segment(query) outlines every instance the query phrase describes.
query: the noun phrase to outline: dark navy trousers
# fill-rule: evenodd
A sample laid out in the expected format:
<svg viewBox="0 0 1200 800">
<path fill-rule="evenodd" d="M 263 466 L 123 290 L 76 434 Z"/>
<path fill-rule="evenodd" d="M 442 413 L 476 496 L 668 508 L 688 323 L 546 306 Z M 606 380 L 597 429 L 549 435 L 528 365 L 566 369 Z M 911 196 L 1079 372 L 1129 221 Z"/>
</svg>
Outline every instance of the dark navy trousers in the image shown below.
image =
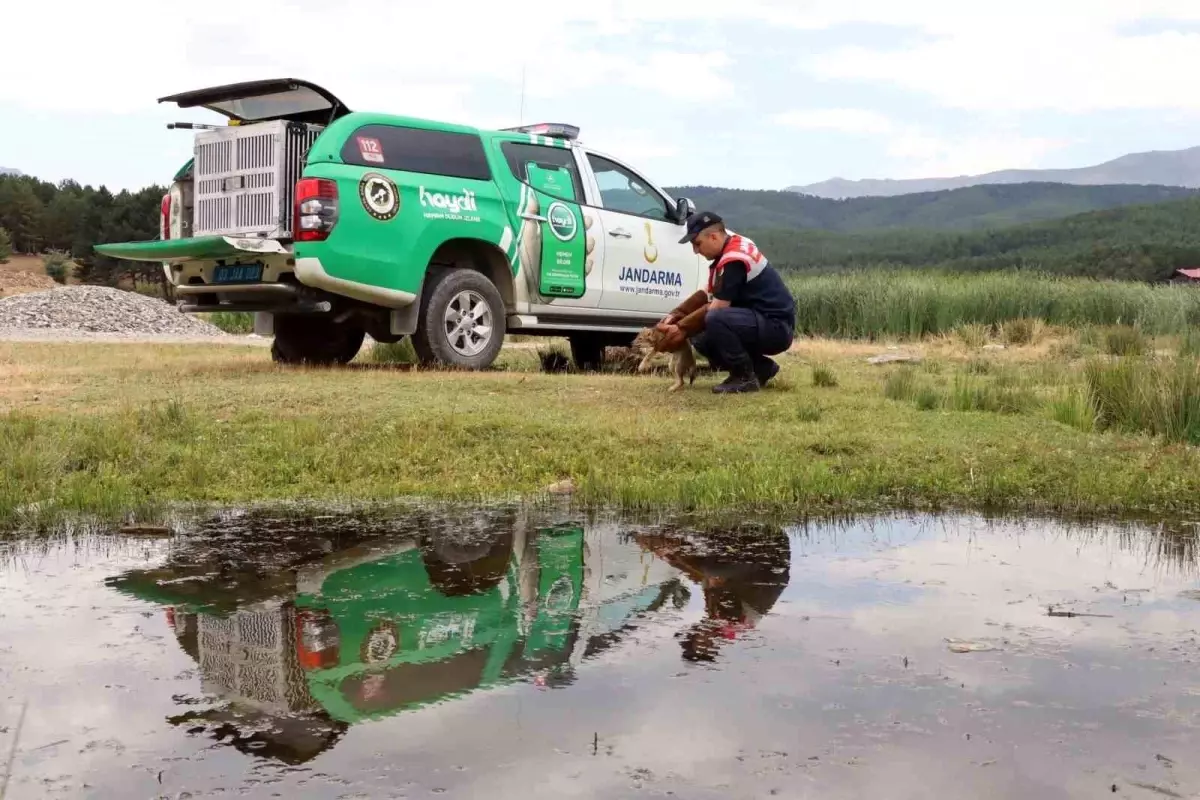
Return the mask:
<svg viewBox="0 0 1200 800">
<path fill-rule="evenodd" d="M 774 363 L 768 356 L 784 352 L 792 345 L 794 333 L 786 322 L 766 317 L 752 309 L 727 307 L 709 311 L 705 318 L 705 330 L 691 339 L 692 346 L 708 360 L 714 369 L 724 370 L 738 376 L 747 376 L 752 372 L 761 375 L 770 372 Z"/>
</svg>

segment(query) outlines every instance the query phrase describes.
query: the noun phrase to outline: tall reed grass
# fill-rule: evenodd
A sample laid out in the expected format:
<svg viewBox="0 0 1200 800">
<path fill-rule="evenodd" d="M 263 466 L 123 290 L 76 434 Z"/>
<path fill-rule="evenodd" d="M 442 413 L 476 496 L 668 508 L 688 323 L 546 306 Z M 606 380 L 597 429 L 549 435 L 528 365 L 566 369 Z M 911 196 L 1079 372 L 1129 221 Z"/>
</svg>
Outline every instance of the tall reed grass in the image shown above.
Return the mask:
<svg viewBox="0 0 1200 800">
<path fill-rule="evenodd" d="M 1085 379 L 1091 405 L 1096 409 L 1096 427 L 1161 437 L 1169 441 L 1200 445 L 1200 362 L 1190 358 L 1169 359 L 1126 358 L 1110 361 L 1094 360 L 1085 367 Z"/>
<path fill-rule="evenodd" d="M 999 331 L 1012 320 L 1038 320 L 1049 325 L 1080 327 L 1087 325 L 1130 325 L 1149 335 L 1182 333 L 1191 325 L 1200 324 L 1200 292 L 1195 287 L 1169 284 L 1160 285 L 1051 276 L 1034 273 L 1014 272 L 964 274 L 912 270 L 896 271 L 877 269 L 826 275 L 787 274 L 786 279 L 796 299 L 798 333 L 839 338 L 874 339 L 885 337 L 912 338 L 960 331 L 980 331 L 965 326 L 987 326 Z"/>
</svg>

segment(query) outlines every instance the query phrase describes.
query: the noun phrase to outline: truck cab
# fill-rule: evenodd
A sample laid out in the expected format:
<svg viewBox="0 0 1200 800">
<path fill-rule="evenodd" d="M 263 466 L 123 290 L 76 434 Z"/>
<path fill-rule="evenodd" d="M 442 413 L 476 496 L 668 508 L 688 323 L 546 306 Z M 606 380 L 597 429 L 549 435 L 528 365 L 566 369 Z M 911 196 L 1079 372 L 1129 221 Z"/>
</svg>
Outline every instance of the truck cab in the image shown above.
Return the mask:
<svg viewBox="0 0 1200 800">
<path fill-rule="evenodd" d="M 274 336 L 273 359 L 287 363 L 348 363 L 368 336 L 386 343 L 409 337 L 423 363 L 479 370 L 493 363 L 507 334 L 568 336 L 578 366 L 597 364 L 604 346 L 625 344 L 706 283 L 707 266 L 682 238 L 693 203 L 673 197 L 619 157 L 587 148 L 574 125 L 543 124 L 491 130 L 349 108 L 325 89 L 299 79 L 273 79 L 208 88 L 160 98 L 184 108 L 202 108 L 225 117 L 225 125 L 176 124 L 172 127 L 194 130 L 193 156 L 176 175 L 163 201 L 159 240 L 98 245 L 96 251 L 114 258 L 162 263 L 181 312 L 244 311 L 256 314 L 255 331 Z"/>
</svg>

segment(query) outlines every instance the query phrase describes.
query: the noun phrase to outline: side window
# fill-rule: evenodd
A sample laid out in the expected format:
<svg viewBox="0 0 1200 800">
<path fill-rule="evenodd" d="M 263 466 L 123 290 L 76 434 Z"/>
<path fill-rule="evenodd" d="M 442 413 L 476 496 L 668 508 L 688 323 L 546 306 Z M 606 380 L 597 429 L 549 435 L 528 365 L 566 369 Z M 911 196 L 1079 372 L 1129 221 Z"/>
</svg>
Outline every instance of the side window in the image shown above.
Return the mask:
<svg viewBox="0 0 1200 800">
<path fill-rule="evenodd" d="M 362 166 L 478 180 L 490 180 L 491 173 L 479 135 L 458 132 L 430 130 L 389 125 L 372 124 L 361 127 L 348 137 L 340 153 L 344 163 Z"/>
<path fill-rule="evenodd" d="M 514 177 L 551 196 L 575 202 L 583 202 L 582 184 L 573 151 L 565 148 L 505 141 L 500 147 Z"/>
<path fill-rule="evenodd" d="M 666 200 L 660 195 L 645 184 L 638 176 L 626 169 L 600 156 L 588 154 L 589 163 L 594 173 L 605 209 L 659 220 L 672 221 L 672 217 Z"/>
</svg>

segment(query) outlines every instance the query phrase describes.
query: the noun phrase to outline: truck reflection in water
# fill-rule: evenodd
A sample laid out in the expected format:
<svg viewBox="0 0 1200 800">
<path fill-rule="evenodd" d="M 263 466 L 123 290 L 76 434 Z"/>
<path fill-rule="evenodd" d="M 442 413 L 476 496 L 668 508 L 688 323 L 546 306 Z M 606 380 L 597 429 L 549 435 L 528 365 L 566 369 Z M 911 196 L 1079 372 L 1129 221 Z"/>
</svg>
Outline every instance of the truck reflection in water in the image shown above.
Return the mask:
<svg viewBox="0 0 1200 800">
<path fill-rule="evenodd" d="M 317 532 L 292 524 L 242 519 L 236 531 L 216 530 L 186 537 L 164 567 L 126 572 L 108 582 L 120 592 L 162 604 L 180 645 L 198 663 L 204 693 L 222 699 L 221 706 L 187 710 L 170 721 L 252 754 L 291 764 L 304 763 L 334 745 L 352 725 L 520 679 L 551 687 L 571 684 L 575 668 L 586 658 L 619 644 L 636 626 L 662 608 L 684 608 L 690 597 L 684 576 L 704 589 L 706 619 L 681 634 L 685 659 L 712 659 L 719 642 L 768 612 L 787 582 L 788 542 L 786 535 L 628 533 L 619 525 L 533 525 L 517 510 L 489 510 L 456 515 L 412 515 L 398 526 L 344 525 Z M 181 704 L 205 705 L 205 701 L 181 698 Z"/>
</svg>

